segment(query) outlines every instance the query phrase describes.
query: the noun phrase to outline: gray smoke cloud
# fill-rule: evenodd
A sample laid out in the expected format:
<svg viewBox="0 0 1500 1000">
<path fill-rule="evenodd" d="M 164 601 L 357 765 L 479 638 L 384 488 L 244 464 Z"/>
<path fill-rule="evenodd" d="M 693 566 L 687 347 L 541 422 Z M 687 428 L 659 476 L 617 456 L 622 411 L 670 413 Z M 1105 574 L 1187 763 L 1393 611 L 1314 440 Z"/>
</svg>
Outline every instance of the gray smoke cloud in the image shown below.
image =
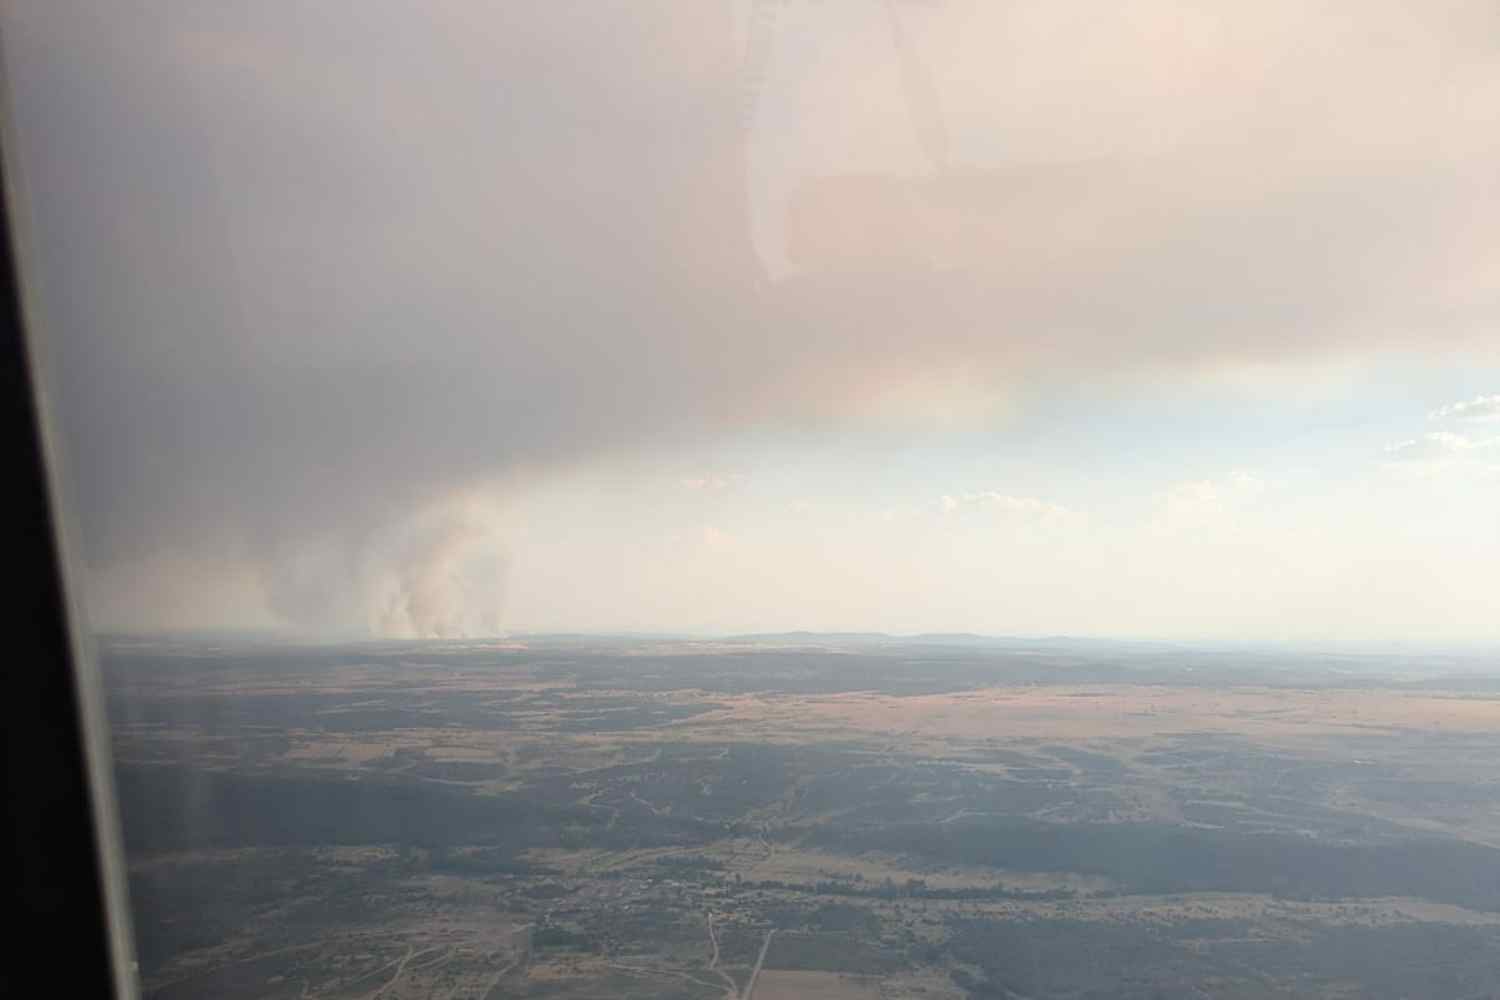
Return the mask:
<svg viewBox="0 0 1500 1000">
<path fill-rule="evenodd" d="M 732 4 L 695 0 L 463 3 L 237 4 L 69 1 L 7 10 L 4 47 L 43 318 L 49 387 L 88 561 L 102 569 L 171 553 L 248 565 L 280 618 L 402 634 L 466 634 L 498 628 L 500 614 L 460 555 L 501 529 L 454 512 L 454 498 L 596 454 L 770 422 L 841 420 L 934 371 L 968 370 L 989 381 L 1160 366 L 1268 362 L 1382 350 L 1495 351 L 1500 305 L 1493 184 L 1500 143 L 1500 37 L 1490 3 L 1209 4 L 1191 17 L 1166 2 L 1134 6 L 1130 24 L 1093 24 L 1083 4 L 929 5 L 910 22 L 914 48 L 987 38 L 998 57 L 990 77 L 937 64 L 933 90 L 948 100 L 953 167 L 935 176 L 869 166 L 855 138 L 828 139 L 831 121 L 904 121 L 905 108 L 865 77 L 855 41 L 773 59 L 756 138 L 744 130 L 744 86 Z M 771 207 L 796 266 L 771 282 L 752 242 L 753 146 L 801 142 L 806 149 L 851 143 L 846 159 Z M 851 36 L 888 27 L 847 2 L 840 16 Z M 965 154 L 964 135 L 1005 134 L 1004 151 Z M 1098 138 L 1088 149 L 1068 146 L 1080 121 Z"/>
</svg>

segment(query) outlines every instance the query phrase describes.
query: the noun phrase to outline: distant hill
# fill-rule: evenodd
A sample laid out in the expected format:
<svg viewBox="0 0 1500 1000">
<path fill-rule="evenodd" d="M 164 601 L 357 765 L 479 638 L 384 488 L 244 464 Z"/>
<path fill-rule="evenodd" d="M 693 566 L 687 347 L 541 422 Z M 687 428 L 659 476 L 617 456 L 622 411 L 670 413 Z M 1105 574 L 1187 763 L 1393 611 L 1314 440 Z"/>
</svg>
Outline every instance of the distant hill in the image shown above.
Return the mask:
<svg viewBox="0 0 1500 1000">
<path fill-rule="evenodd" d="M 806 643 L 819 644 L 833 642 L 889 642 L 896 638 L 887 633 L 879 632 L 830 632 L 792 631 L 777 633 L 752 633 L 724 637 L 725 641 L 783 643 Z"/>
</svg>

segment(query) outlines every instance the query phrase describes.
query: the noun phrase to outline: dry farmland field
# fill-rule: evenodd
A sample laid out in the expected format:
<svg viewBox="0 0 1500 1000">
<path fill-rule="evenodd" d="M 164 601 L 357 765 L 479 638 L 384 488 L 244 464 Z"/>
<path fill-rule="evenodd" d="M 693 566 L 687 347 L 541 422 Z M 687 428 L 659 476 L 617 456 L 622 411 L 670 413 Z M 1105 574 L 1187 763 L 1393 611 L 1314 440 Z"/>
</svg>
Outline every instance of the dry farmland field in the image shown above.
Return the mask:
<svg viewBox="0 0 1500 1000">
<path fill-rule="evenodd" d="M 791 635 L 712 641 L 534 636 L 505 642 L 301 646 L 106 638 L 103 657 L 143 990 L 156 997 L 531 997 L 874 998 L 1479 997 L 1500 985 L 1500 665 L 1474 650 L 1426 654 L 1089 642 Z"/>
</svg>

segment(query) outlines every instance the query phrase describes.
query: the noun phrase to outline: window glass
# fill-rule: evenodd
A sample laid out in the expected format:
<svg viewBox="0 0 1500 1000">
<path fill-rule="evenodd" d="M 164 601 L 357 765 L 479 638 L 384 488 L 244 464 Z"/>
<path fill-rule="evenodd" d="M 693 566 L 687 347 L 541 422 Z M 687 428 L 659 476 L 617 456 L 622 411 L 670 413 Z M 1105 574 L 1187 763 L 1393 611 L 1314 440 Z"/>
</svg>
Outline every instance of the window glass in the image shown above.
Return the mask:
<svg viewBox="0 0 1500 1000">
<path fill-rule="evenodd" d="M 545 3 L 63 1 L 5 5 L 0 16 L 24 275 L 84 609 L 103 675 L 142 992 L 163 998 L 314 997 L 1476 997 L 1500 990 L 1500 587 L 1500 18 L 1493 3 L 885 0 L 557 0 Z"/>
</svg>

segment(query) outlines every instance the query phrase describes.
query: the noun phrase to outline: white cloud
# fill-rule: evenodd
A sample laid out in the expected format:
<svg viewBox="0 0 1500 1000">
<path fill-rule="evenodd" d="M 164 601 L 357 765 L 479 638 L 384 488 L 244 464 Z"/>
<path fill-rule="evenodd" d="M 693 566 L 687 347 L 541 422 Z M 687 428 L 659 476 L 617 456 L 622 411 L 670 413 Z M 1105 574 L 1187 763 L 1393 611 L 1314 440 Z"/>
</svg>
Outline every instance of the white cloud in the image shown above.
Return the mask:
<svg viewBox="0 0 1500 1000">
<path fill-rule="evenodd" d="M 1435 431 L 1391 445 L 1385 449 L 1386 460 L 1382 464 L 1385 469 L 1400 476 L 1426 478 L 1442 475 L 1478 473 L 1488 475 L 1500 472 L 1496 459 L 1500 446 L 1500 437 L 1481 439 L 1450 431 Z"/>
<path fill-rule="evenodd" d="M 1236 470 L 1222 477 L 1184 481 L 1174 484 L 1156 495 L 1157 510 L 1151 521 L 1151 531 L 1158 536 L 1200 535 L 1205 532 L 1239 531 L 1245 520 L 1245 516 L 1255 510 L 1254 501 L 1264 493 L 1267 485 L 1260 478 L 1250 473 Z"/>
<path fill-rule="evenodd" d="M 1465 422 L 1493 422 L 1500 421 L 1500 394 L 1491 394 L 1476 397 L 1470 400 L 1450 404 L 1429 413 L 1429 419 L 1436 420 L 1452 419 Z"/>
<path fill-rule="evenodd" d="M 1168 489 L 1163 497 L 1169 507 L 1207 506 L 1217 504 L 1221 497 L 1220 487 L 1212 480 L 1196 480 L 1177 484 Z"/>
<path fill-rule="evenodd" d="M 1265 485 L 1261 479 L 1247 472 L 1237 470 L 1220 479 L 1206 479 L 1180 482 L 1168 488 L 1160 497 L 1170 513 L 1217 508 L 1228 503 L 1252 499 L 1264 491 Z"/>
<path fill-rule="evenodd" d="M 997 512 L 1014 517 L 1032 519 L 1050 519 L 1074 516 L 1074 512 L 1065 507 L 1031 497 L 1020 497 L 1001 493 L 997 491 L 980 491 L 957 495 L 945 495 L 939 500 L 944 513 L 953 513 L 962 509 L 976 509 Z"/>
<path fill-rule="evenodd" d="M 1394 462 L 1425 462 L 1447 460 L 1482 446 L 1465 435 L 1446 431 L 1425 433 L 1417 438 L 1399 442 L 1386 448 L 1386 453 Z"/>
<path fill-rule="evenodd" d="M 711 473 L 700 475 L 683 477 L 678 480 L 678 484 L 684 489 L 703 492 L 721 492 L 744 484 L 746 477 L 743 473 Z"/>
</svg>

